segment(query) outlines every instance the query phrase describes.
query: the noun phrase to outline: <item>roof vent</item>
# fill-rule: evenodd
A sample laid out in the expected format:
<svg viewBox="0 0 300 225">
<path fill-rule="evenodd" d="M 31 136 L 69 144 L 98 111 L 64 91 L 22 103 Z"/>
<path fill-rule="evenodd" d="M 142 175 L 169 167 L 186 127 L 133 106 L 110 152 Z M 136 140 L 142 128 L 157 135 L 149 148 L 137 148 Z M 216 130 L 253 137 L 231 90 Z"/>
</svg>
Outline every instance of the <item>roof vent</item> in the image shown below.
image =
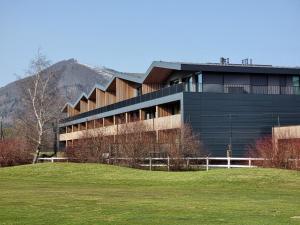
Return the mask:
<svg viewBox="0 0 300 225">
<path fill-rule="evenodd" d="M 220 60 L 220 64 L 223 65 L 228 65 L 229 63 L 229 58 L 227 58 L 221 57 Z"/>
<path fill-rule="evenodd" d="M 242 59 L 242 65 L 248 66 L 249 65 L 253 65 L 253 61 L 251 57 L 250 59 L 248 58 L 244 58 L 246 59 Z"/>
</svg>

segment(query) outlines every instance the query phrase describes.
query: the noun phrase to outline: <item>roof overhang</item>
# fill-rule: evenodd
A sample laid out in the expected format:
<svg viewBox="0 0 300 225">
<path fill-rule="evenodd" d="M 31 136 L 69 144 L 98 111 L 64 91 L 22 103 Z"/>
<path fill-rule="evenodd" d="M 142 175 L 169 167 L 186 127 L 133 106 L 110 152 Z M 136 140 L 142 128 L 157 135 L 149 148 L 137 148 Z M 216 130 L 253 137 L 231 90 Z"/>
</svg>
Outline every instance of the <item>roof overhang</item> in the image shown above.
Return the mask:
<svg viewBox="0 0 300 225">
<path fill-rule="evenodd" d="M 259 66 L 251 65 L 247 66 L 243 65 L 219 65 L 199 64 L 181 64 L 181 70 L 192 71 L 205 71 L 210 72 L 239 73 L 255 73 L 274 74 L 295 75 L 300 75 L 300 68 L 291 68 L 281 67 L 263 66 Z"/>
</svg>

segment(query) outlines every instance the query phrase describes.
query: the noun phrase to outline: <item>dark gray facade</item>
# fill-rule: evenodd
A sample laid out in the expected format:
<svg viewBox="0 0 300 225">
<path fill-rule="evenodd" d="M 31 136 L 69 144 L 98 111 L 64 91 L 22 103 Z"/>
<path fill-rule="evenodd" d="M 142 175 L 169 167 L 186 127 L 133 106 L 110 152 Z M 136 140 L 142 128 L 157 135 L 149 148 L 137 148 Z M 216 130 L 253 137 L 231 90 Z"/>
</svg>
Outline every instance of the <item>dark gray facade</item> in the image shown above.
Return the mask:
<svg viewBox="0 0 300 225">
<path fill-rule="evenodd" d="M 228 148 L 228 144 L 232 143 L 232 152 L 233 156 L 247 156 L 247 147 L 259 138 L 267 135 L 271 135 L 273 126 L 284 125 L 289 125 L 300 124 L 300 95 L 275 95 L 253 94 L 237 94 L 209 93 L 185 92 L 183 95 L 183 103 L 184 121 L 190 124 L 196 132 L 200 134 L 200 138 L 207 153 L 213 156 L 225 156 Z"/>
</svg>

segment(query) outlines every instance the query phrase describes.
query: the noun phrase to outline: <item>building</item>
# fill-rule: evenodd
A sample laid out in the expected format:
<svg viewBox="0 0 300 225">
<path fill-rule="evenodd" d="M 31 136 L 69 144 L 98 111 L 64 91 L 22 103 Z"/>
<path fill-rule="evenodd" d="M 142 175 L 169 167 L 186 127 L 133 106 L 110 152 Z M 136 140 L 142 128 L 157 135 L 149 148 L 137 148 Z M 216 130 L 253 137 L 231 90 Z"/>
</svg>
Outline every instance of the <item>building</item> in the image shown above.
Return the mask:
<svg viewBox="0 0 300 225">
<path fill-rule="evenodd" d="M 199 133 L 204 147 L 210 156 L 226 156 L 228 148 L 232 151 L 232 156 L 244 156 L 247 152 L 247 146 L 255 141 L 259 137 L 272 134 L 272 126 L 281 125 L 300 124 L 300 68 L 275 67 L 270 65 L 257 65 L 245 63 L 241 64 L 229 64 L 226 60 L 222 60 L 220 64 L 201 64 L 162 62 L 153 62 L 144 74 L 125 74 L 113 77 L 105 87 L 97 85 L 87 94 L 83 93 L 74 104 L 67 103 L 62 111 L 68 115 L 60 123 L 60 148 L 74 144 L 82 135 L 85 130 L 95 131 L 100 130 L 111 136 L 117 135 L 118 131 L 124 124 L 133 123 L 141 123 L 149 125 L 156 134 L 158 141 L 164 133 L 180 128 L 183 123 L 189 123 L 195 131 Z"/>
<path fill-rule="evenodd" d="M 276 144 L 281 141 L 286 141 L 288 140 L 294 142 L 300 142 L 300 125 L 292 125 L 290 126 L 274 127 L 272 133 L 273 140 L 275 144 Z"/>
</svg>

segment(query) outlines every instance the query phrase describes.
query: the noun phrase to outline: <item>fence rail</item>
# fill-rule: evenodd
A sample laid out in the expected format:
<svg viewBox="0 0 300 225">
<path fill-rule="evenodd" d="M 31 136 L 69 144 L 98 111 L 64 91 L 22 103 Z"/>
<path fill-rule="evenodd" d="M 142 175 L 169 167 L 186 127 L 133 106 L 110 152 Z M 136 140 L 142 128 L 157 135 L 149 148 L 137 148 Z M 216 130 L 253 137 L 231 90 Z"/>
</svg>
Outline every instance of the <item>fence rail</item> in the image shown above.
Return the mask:
<svg viewBox="0 0 300 225">
<path fill-rule="evenodd" d="M 46 158 L 38 158 L 38 162 L 42 162 L 46 161 L 54 163 L 55 162 L 63 161 L 64 162 L 68 162 L 68 158 L 64 157 L 50 157 Z"/>
<path fill-rule="evenodd" d="M 148 167 L 150 171 L 151 170 L 155 167 L 167 167 L 168 171 L 169 171 L 172 166 L 172 161 L 176 160 L 180 160 L 185 161 L 187 169 L 188 168 L 199 167 L 206 168 L 207 171 L 210 168 L 249 168 L 258 167 L 254 165 L 253 164 L 254 161 L 263 161 L 268 159 L 260 158 L 251 158 L 229 157 L 195 157 L 177 158 L 163 157 L 165 158 L 155 157 L 149 157 L 145 158 L 140 158 L 136 160 L 141 160 L 148 161 L 148 163 L 142 163 L 138 165 L 142 167 Z M 113 161 L 116 160 L 134 160 L 131 158 L 112 158 L 108 159 Z M 240 163 L 242 162 L 244 161 L 247 163 L 243 164 L 236 164 L 236 162 Z M 225 162 L 227 162 L 225 164 L 221 164 Z M 202 163 L 198 163 L 202 161 Z M 222 162 L 220 163 L 217 162 Z"/>
<path fill-rule="evenodd" d="M 263 161 L 269 159 L 259 158 L 251 158 L 229 157 L 190 157 L 182 158 L 160 157 L 133 158 L 120 157 L 115 158 L 106 158 L 106 162 L 109 164 L 114 163 L 118 161 L 122 161 L 139 160 L 140 162 L 138 165 L 141 167 L 149 168 L 151 170 L 156 167 L 166 167 L 168 172 L 173 165 L 174 160 L 180 160 L 185 164 L 187 168 L 204 168 L 207 170 L 210 168 L 252 168 L 258 166 L 253 165 L 253 162 L 258 161 Z M 37 162 L 69 162 L 69 159 L 65 157 L 53 157 L 49 158 L 39 158 Z M 291 161 L 295 161 L 300 163 L 300 159 L 290 159 Z"/>
</svg>

